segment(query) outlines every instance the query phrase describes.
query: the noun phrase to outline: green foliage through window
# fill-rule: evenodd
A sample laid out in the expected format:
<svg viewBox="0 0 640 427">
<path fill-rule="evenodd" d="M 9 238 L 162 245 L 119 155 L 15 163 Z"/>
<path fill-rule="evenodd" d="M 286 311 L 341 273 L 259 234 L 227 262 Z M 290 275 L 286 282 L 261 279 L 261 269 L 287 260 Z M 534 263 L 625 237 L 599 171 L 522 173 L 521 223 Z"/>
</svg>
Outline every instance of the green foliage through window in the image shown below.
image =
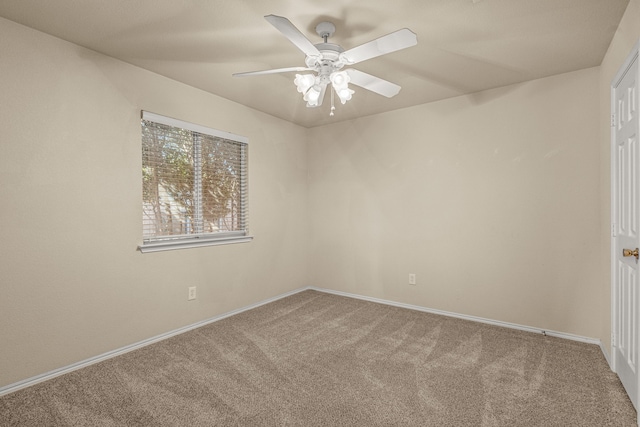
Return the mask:
<svg viewBox="0 0 640 427">
<path fill-rule="evenodd" d="M 150 240 L 220 233 L 247 232 L 247 144 L 147 120 L 142 120 L 142 157 L 143 201 L 143 239 Z"/>
</svg>

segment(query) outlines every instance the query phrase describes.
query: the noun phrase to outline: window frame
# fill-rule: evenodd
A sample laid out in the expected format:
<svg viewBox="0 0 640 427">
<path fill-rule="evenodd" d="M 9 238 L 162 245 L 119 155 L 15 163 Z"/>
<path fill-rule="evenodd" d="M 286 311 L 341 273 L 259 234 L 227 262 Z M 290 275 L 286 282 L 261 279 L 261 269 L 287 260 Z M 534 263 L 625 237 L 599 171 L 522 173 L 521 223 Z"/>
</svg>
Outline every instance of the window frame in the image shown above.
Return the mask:
<svg viewBox="0 0 640 427">
<path fill-rule="evenodd" d="M 138 250 L 143 253 L 192 248 L 208 246 L 221 245 L 250 242 L 254 237 L 248 234 L 248 229 L 228 232 L 204 233 L 160 236 L 151 238 L 143 238 L 143 243 L 138 246 Z M 248 150 L 248 138 L 242 136 L 173 118 L 142 110 L 141 113 L 141 122 L 146 121 L 187 130 L 201 134 L 220 138 L 240 143 L 246 145 L 245 150 Z M 243 209 L 248 210 L 248 188 L 244 195 L 244 200 Z M 198 184 L 194 182 L 194 189 L 198 189 Z M 244 175 L 248 181 L 248 173 Z M 248 169 L 247 164 L 243 165 Z"/>
</svg>

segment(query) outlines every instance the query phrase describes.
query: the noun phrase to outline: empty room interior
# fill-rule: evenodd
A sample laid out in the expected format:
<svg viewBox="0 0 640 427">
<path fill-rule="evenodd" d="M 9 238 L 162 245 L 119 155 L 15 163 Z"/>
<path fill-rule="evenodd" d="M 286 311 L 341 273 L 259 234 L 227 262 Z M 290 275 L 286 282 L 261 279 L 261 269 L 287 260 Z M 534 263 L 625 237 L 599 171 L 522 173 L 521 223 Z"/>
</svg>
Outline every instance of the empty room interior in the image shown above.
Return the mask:
<svg viewBox="0 0 640 427">
<path fill-rule="evenodd" d="M 615 362 L 622 338 L 615 336 L 613 277 L 615 238 L 612 197 L 612 85 L 640 39 L 640 0 L 583 0 L 271 1 L 0 1 L 0 425 L 28 425 L 38 419 L 61 425 L 184 425 L 191 416 L 197 425 L 564 425 L 586 414 L 600 425 L 636 425 L 635 397 L 619 383 Z M 205 231 L 184 220 L 174 238 L 148 234 L 143 141 L 145 129 L 182 129 L 182 124 L 214 132 L 217 138 L 244 148 L 240 224 L 228 233 Z M 204 369 L 190 387 L 158 385 L 192 365 Z M 206 390 L 188 414 L 170 405 L 196 390 Z M 195 347 L 209 356 L 205 369 L 190 356 L 164 361 Z M 91 382 L 105 393 L 123 387 L 107 399 L 95 391 L 65 399 Z M 561 393 L 572 393 L 571 403 L 542 413 Z M 151 378 L 161 397 L 144 397 L 142 378 Z M 435 393 L 436 383 L 457 387 L 457 378 L 468 376 L 471 385 Z M 218 379 L 244 376 L 218 396 Z M 573 370 L 596 364 L 603 367 L 593 378 Z M 464 364 L 459 375 L 442 371 L 454 361 Z M 477 405 L 468 404 L 461 389 L 481 397 Z M 350 91 L 340 91 L 337 75 L 348 78 Z M 300 86 L 305 72 L 316 78 L 309 88 Z M 533 407 L 528 393 L 545 395 Z M 315 87 L 322 89 L 319 103 L 311 94 Z M 629 340 L 637 351 L 637 327 Z M 517 354 L 534 366 L 521 368 Z M 553 374 L 564 365 L 574 374 Z M 222 369 L 236 362 L 233 375 Z M 214 394 L 221 406 L 206 402 Z M 506 342 L 522 346 L 506 351 Z"/>
</svg>

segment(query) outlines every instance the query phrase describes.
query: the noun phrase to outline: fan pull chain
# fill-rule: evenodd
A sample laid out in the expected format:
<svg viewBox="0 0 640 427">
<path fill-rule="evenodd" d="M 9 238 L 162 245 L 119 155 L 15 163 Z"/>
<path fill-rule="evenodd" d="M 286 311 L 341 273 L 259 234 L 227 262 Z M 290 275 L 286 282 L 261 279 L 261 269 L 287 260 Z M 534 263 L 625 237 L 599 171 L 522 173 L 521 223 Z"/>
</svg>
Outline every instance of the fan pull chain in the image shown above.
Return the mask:
<svg viewBox="0 0 640 427">
<path fill-rule="evenodd" d="M 331 117 L 334 116 L 335 107 L 334 102 L 334 91 L 335 93 L 333 86 L 331 86 L 331 107 L 330 114 L 329 114 Z"/>
</svg>

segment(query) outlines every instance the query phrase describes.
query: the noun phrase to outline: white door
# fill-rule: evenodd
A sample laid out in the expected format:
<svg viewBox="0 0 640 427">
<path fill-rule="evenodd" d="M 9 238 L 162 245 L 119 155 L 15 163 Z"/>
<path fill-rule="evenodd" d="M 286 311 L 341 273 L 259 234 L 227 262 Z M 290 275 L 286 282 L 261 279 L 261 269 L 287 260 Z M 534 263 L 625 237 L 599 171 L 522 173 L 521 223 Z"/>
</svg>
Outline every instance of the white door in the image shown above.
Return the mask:
<svg viewBox="0 0 640 427">
<path fill-rule="evenodd" d="M 613 213 L 612 268 L 613 286 L 613 365 L 636 409 L 638 408 L 638 391 L 640 380 L 638 353 L 639 347 L 640 274 L 638 261 L 640 242 L 640 160 L 638 106 L 638 52 L 636 48 L 618 74 L 612 85 L 612 119 Z"/>
</svg>

